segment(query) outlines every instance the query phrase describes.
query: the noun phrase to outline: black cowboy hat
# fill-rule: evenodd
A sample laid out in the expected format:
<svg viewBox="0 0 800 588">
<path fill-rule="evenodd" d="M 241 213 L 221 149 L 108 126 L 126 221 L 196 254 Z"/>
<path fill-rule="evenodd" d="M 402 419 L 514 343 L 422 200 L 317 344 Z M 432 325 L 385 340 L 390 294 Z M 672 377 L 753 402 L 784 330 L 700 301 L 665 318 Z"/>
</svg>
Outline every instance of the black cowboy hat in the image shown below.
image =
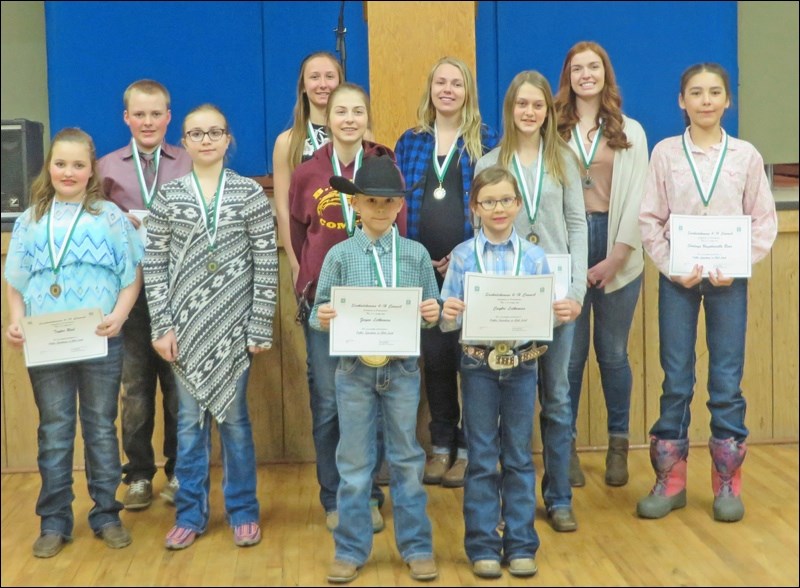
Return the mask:
<svg viewBox="0 0 800 588">
<path fill-rule="evenodd" d="M 401 173 L 389 156 L 382 155 L 365 158 L 356 173 L 353 182 L 342 176 L 331 176 L 329 180 L 331 187 L 345 194 L 353 195 L 360 194 L 376 197 L 405 197 L 405 185 Z"/>
</svg>

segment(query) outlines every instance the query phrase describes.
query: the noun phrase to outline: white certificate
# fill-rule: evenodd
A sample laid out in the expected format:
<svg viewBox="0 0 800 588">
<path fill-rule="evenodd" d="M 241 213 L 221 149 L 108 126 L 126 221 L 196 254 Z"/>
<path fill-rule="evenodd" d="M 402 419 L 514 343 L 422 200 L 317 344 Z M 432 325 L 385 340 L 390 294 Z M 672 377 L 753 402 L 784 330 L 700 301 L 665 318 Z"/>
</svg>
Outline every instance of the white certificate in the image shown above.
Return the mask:
<svg viewBox="0 0 800 588">
<path fill-rule="evenodd" d="M 555 279 L 553 274 L 527 276 L 495 275 L 465 272 L 464 293 L 465 310 L 462 325 L 462 339 L 473 341 L 522 340 L 551 341 L 553 337 L 553 326 L 554 320 L 552 308 L 554 283 Z"/>
<path fill-rule="evenodd" d="M 420 356 L 421 318 L 419 307 L 422 299 L 422 287 L 391 288 L 369 287 L 332 287 L 331 292 L 331 303 L 337 314 L 330 324 L 330 356 L 378 355 L 395 356 Z"/>
<path fill-rule="evenodd" d="M 751 255 L 751 216 L 724 216 L 674 215 L 670 216 L 670 275 L 689 275 L 696 264 L 702 266 L 705 274 L 718 269 L 727 277 L 751 277 L 752 270 Z"/>
<path fill-rule="evenodd" d="M 550 272 L 555 275 L 555 280 L 553 292 L 554 296 L 554 301 L 566 298 L 571 284 L 571 254 L 547 254 L 546 256 Z"/>
<path fill-rule="evenodd" d="M 95 335 L 95 331 L 103 319 L 103 312 L 98 308 L 94 308 L 25 317 L 20 323 L 25 338 L 24 347 L 26 366 L 30 367 L 79 361 L 107 356 L 107 337 Z"/>
<path fill-rule="evenodd" d="M 141 239 L 142 243 L 146 248 L 147 244 L 147 232 L 145 224 L 145 218 L 148 216 L 149 212 L 148 210 L 143 210 L 133 209 L 129 210 L 129 214 L 133 215 L 139 219 L 140 223 L 137 233 Z"/>
</svg>

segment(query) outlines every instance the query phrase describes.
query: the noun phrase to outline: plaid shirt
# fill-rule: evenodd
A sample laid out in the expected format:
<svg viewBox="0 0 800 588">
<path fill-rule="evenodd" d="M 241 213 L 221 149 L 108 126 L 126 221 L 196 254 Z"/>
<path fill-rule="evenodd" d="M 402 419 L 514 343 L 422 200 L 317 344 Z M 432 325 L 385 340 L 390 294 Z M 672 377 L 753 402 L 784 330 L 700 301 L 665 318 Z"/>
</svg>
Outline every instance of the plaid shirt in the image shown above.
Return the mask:
<svg viewBox="0 0 800 588">
<path fill-rule="evenodd" d="M 351 237 L 331 248 L 325 258 L 318 281 L 315 302 L 309 322 L 310 327 L 322 331 L 317 314 L 320 305 L 330 302 L 331 288 L 335 286 L 370 287 L 380 287 L 375 272 L 372 251 L 374 247 L 378 252 L 378 257 L 386 275 L 390 277 L 392 270 L 392 238 L 391 231 L 373 243 L 359 227 Z M 397 240 L 399 265 L 397 273 L 398 287 L 422 287 L 422 300 L 439 299 L 439 290 L 433 271 L 431 259 L 425 248 L 417 242 L 398 236 Z M 422 328 L 434 326 L 421 318 Z"/>
<path fill-rule="evenodd" d="M 404 177 L 406 186 L 407 224 L 407 235 L 409 239 L 419 240 L 419 218 L 427 174 L 431 168 L 435 139 L 432 134 L 409 129 L 400 138 L 395 147 L 396 162 Z M 469 192 L 473 176 L 474 164 L 464 146 L 463 137 L 459 137 L 457 144 L 460 151 L 460 163 L 462 174 L 464 201 L 464 239 L 470 238 L 473 234 L 469 204 Z M 485 124 L 482 129 L 482 151 L 484 155 L 498 144 L 497 134 Z"/>
</svg>

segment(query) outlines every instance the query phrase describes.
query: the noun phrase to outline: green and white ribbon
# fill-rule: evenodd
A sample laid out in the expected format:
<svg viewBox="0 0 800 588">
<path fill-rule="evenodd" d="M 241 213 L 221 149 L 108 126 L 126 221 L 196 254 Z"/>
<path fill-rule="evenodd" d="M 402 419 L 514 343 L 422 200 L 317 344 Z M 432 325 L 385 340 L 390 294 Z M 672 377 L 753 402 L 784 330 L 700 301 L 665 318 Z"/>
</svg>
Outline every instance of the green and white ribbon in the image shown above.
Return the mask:
<svg viewBox="0 0 800 588">
<path fill-rule="evenodd" d="M 396 225 L 393 225 L 391 230 L 392 250 L 392 274 L 391 287 L 397 287 L 399 259 L 397 237 L 398 234 Z M 387 287 L 387 283 L 379 257 L 374 243 L 372 248 L 373 260 L 373 268 L 381 288 L 382 287 Z"/>
<path fill-rule="evenodd" d="M 133 157 L 136 174 L 143 202 L 146 208 L 149 209 L 157 184 L 161 147 L 160 143 L 153 153 L 154 175 L 152 184 L 149 188 L 146 183 L 138 149 L 135 139 L 131 140 Z"/>
<path fill-rule="evenodd" d="M 220 173 L 217 189 L 214 198 L 214 202 L 209 214 L 204 196 L 198 179 L 193 169 L 192 172 L 192 183 L 198 205 L 200 209 L 209 243 L 208 249 L 211 251 L 215 250 L 218 225 L 218 220 L 225 187 L 224 182 L 225 171 L 223 167 Z"/>
<path fill-rule="evenodd" d="M 340 192 L 339 194 L 342 213 L 348 236 L 353 236 L 355 229 L 356 214 L 345 194 Z M 343 176 L 338 156 L 334 146 L 331 160 L 335 176 Z M 354 163 L 353 178 L 355 178 L 356 173 L 361 166 L 363 158 L 363 145 L 357 152 Z"/>
<path fill-rule="evenodd" d="M 512 159 L 513 171 L 523 195 L 523 200 L 528 218 L 531 225 L 535 222 L 538 213 L 543 181 L 544 157 L 543 159 L 544 143 L 541 140 L 537 159 L 533 190 L 529 189 L 522 172 L 522 166 L 517 153 L 515 152 Z"/>
<path fill-rule="evenodd" d="M 727 151 L 728 141 L 727 133 L 722 128 L 722 145 L 721 150 L 710 179 L 710 185 L 705 190 L 700 180 L 695 160 L 687 144 L 687 138 L 688 130 L 682 137 L 682 143 L 684 152 L 689 163 L 692 174 L 697 188 L 705 207 L 708 206 L 716 186 Z"/>
</svg>

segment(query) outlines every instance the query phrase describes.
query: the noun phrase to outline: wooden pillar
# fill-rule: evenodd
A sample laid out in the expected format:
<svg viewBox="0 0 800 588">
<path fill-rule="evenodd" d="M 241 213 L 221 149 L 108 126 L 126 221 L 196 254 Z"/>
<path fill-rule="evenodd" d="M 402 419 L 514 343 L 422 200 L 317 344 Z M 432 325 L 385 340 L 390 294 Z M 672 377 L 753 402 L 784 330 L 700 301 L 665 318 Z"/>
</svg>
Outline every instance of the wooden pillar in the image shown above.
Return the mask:
<svg viewBox="0 0 800 588">
<path fill-rule="evenodd" d="M 400 2 L 366 1 L 364 5 L 368 28 L 370 96 L 373 116 L 372 129 L 377 141 L 393 148 L 401 133 L 416 124 L 416 112 L 431 67 L 440 58 L 448 55 L 461 59 L 475 72 L 476 56 L 475 27 L 476 3 L 472 1 L 432 2 L 407 1 Z"/>
</svg>

